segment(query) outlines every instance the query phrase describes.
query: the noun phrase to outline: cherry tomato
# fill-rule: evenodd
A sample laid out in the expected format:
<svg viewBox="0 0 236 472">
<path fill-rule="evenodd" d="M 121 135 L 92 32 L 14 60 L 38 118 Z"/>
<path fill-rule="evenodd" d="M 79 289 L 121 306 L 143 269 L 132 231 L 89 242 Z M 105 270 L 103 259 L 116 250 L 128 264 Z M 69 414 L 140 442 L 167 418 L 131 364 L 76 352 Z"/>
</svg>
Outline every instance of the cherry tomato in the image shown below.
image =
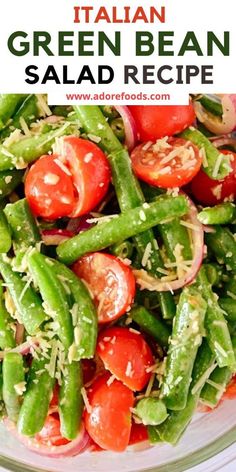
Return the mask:
<svg viewBox="0 0 236 472">
<path fill-rule="evenodd" d="M 47 416 L 45 423 L 41 431 L 35 435 L 35 439 L 41 444 L 55 446 L 59 446 L 67 444 L 70 442 L 65 438 L 62 437 L 60 431 L 60 422 L 59 418 L 57 414 L 52 414 Z"/>
<path fill-rule="evenodd" d="M 134 397 L 133 392 L 120 382 L 116 380 L 109 384 L 110 375 L 107 373 L 100 377 L 93 383 L 92 387 L 88 392 L 88 398 L 91 408 L 91 412 L 86 411 L 85 416 L 85 427 L 91 437 L 101 448 L 118 452 L 124 451 L 129 442 L 131 427 L 131 409 L 134 404 Z"/>
<path fill-rule="evenodd" d="M 28 202 L 34 215 L 49 219 L 57 219 L 57 218 L 70 215 L 74 208 L 76 203 L 76 192 L 70 175 L 67 175 L 57 163 L 58 157 L 54 155 L 46 155 L 42 157 L 32 165 L 26 177 L 25 184 L 25 193 Z"/>
<path fill-rule="evenodd" d="M 132 166 L 134 171 L 139 178 L 152 185 L 164 188 L 180 187 L 190 182 L 197 173 L 199 171 L 202 161 L 198 148 L 193 144 L 181 138 L 165 138 L 162 140 L 158 141 L 154 144 L 142 144 L 138 146 L 132 151 L 131 156 Z"/>
<path fill-rule="evenodd" d="M 101 323 L 105 323 L 116 319 L 126 312 L 126 311 L 133 301 L 135 293 L 135 279 L 131 269 L 116 257 L 109 254 L 101 253 L 97 252 L 84 256 L 75 263 L 72 268 L 75 273 L 88 284 L 94 296 L 94 301 L 98 311 L 98 321 Z"/>
<path fill-rule="evenodd" d="M 79 197 L 71 215 L 74 218 L 87 213 L 96 207 L 106 194 L 109 186 L 111 176 L 108 162 L 105 155 L 96 144 L 84 139 L 79 138 L 75 136 L 65 136 L 61 139 L 60 146 L 62 153 L 61 158 L 68 167 L 72 175 L 74 185 L 78 193 Z"/>
<path fill-rule="evenodd" d="M 95 374 L 96 370 L 96 364 L 94 360 L 92 359 L 83 359 L 81 362 L 82 367 L 83 379 L 83 384 L 86 384 L 92 380 Z"/>
<path fill-rule="evenodd" d="M 227 387 L 225 392 L 222 398 L 222 400 L 227 399 L 235 399 L 236 397 L 236 376 L 234 376 L 231 380 Z"/>
<path fill-rule="evenodd" d="M 232 198 L 233 201 L 236 196 L 236 154 L 228 150 L 221 150 L 221 153 L 226 154 L 230 154 L 233 156 L 231 161 L 232 171 L 229 175 L 222 180 L 213 180 L 201 169 L 192 181 L 190 187 L 190 191 L 196 199 L 199 202 L 205 205 L 213 206 L 224 201 L 224 199 Z"/>
<path fill-rule="evenodd" d="M 157 105 L 147 106 L 146 105 L 130 106 L 130 110 L 135 120 L 141 142 L 148 141 L 154 141 L 165 136 L 170 136 L 179 133 L 192 124 L 195 118 L 195 112 L 192 104 L 190 101 L 189 105 L 184 106 L 162 105 L 161 106 Z"/>
<path fill-rule="evenodd" d="M 50 404 L 50 409 L 53 409 L 57 407 L 58 406 L 59 396 L 59 387 L 58 383 L 56 383 L 53 390 L 53 394 Z"/>
<path fill-rule="evenodd" d="M 134 332 L 127 328 L 121 327 L 110 327 L 99 334 L 98 341 L 97 352 L 103 361 L 105 366 L 115 377 L 121 381 L 132 390 L 137 391 L 142 390 L 146 385 L 151 377 L 151 373 L 147 372 L 148 367 L 154 364 L 154 359 L 151 350 L 141 334 Z"/>
<path fill-rule="evenodd" d="M 138 424 L 134 422 L 132 424 L 130 437 L 129 441 L 129 445 L 133 445 L 138 443 L 141 442 L 148 440 L 148 431 L 146 426 L 142 424 Z"/>
<path fill-rule="evenodd" d="M 53 220 L 64 216 L 77 217 L 87 213 L 96 207 L 106 194 L 110 181 L 110 169 L 105 154 L 93 143 L 75 136 L 67 136 L 60 139 L 60 155 L 50 155 L 42 156 L 36 163 L 32 165 L 27 175 L 25 185 L 25 194 L 33 213 L 37 216 Z"/>
</svg>

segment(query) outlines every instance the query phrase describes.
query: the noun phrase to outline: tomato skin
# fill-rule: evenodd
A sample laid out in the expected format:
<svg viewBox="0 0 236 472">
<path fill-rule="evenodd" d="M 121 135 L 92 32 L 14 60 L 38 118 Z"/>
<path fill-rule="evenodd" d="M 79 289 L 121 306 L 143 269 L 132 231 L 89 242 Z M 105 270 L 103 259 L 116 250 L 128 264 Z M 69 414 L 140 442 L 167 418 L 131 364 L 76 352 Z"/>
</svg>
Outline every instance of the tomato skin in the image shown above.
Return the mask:
<svg viewBox="0 0 236 472">
<path fill-rule="evenodd" d="M 89 212 L 97 206 L 106 194 L 110 183 L 111 177 L 110 168 L 106 156 L 97 145 L 87 140 L 74 136 L 64 136 L 61 141 L 62 145 L 64 162 L 68 167 L 72 175 L 74 184 L 79 196 L 78 201 L 70 216 L 73 217 L 77 217 L 85 214 Z"/>
<path fill-rule="evenodd" d="M 92 359 L 83 359 L 81 362 L 83 377 L 83 384 L 88 384 L 86 383 L 91 382 L 95 375 L 96 369 L 96 364 L 94 360 Z"/>
<path fill-rule="evenodd" d="M 88 392 L 88 399 L 91 406 L 91 412 L 86 411 L 85 416 L 85 427 L 91 437 L 102 449 L 115 451 L 116 452 L 121 452 L 125 450 L 129 442 L 131 427 L 131 413 L 130 409 L 134 406 L 134 396 L 131 390 L 117 380 L 115 380 L 109 385 L 106 384 L 110 377 L 111 376 L 107 373 L 100 377 L 93 383 L 92 387 Z"/>
<path fill-rule="evenodd" d="M 132 166 L 135 173 L 140 179 L 154 186 L 165 188 L 181 187 L 191 181 L 200 169 L 202 162 L 202 157 L 200 156 L 198 148 L 193 143 L 188 143 L 185 139 L 179 138 L 169 138 L 166 143 L 163 144 L 163 150 L 158 143 L 151 145 L 147 148 L 142 144 L 138 146 L 132 151 L 131 156 Z M 183 164 L 183 155 L 187 150 L 189 153 L 189 157 L 184 159 L 193 164 L 190 166 L 184 169 L 185 161 Z M 178 147 L 180 149 L 179 154 L 167 162 L 169 154 L 178 150 Z"/>
<path fill-rule="evenodd" d="M 120 327 L 110 327 L 101 332 L 98 338 L 97 352 L 103 361 L 106 368 L 107 369 L 128 387 L 132 390 L 137 391 L 142 390 L 147 384 L 151 376 L 151 372 L 147 372 L 147 368 L 154 364 L 154 359 L 151 350 L 141 334 L 135 333 L 128 328 Z"/>
<path fill-rule="evenodd" d="M 195 118 L 195 112 L 192 104 L 190 101 L 189 105 L 180 106 L 170 105 L 154 105 L 148 106 L 144 105 L 130 106 L 129 108 L 135 120 L 141 142 L 150 141 L 154 141 L 165 136 L 170 136 L 179 133 L 192 124 Z"/>
<path fill-rule="evenodd" d="M 104 323 L 109 322 L 118 318 L 124 314 L 133 301 L 135 293 L 135 279 L 132 270 L 116 257 L 109 254 L 96 252 L 84 256 L 80 259 L 72 266 L 72 270 L 82 279 L 88 284 L 94 296 L 94 302 L 98 309 L 98 319 L 99 323 Z"/>
<path fill-rule="evenodd" d="M 141 442 L 148 440 L 148 431 L 146 426 L 141 423 L 142 424 L 138 424 L 133 422 L 132 424 L 130 437 L 129 441 L 129 445 L 133 445 L 138 443 Z"/>
<path fill-rule="evenodd" d="M 236 397 L 236 376 L 234 375 L 227 387 L 225 393 L 223 395 L 222 400 L 227 399 L 235 399 Z"/>
<path fill-rule="evenodd" d="M 201 169 L 192 181 L 190 185 L 190 191 L 196 199 L 199 202 L 205 205 L 213 206 L 222 202 L 227 198 L 231 196 L 236 197 L 236 153 L 226 150 L 221 150 L 221 153 L 226 154 L 231 154 L 235 158 L 231 161 L 232 171 L 228 176 L 221 180 L 213 180 Z M 221 185 L 219 195 L 215 194 L 215 189 Z"/>
<path fill-rule="evenodd" d="M 47 416 L 45 423 L 41 431 L 35 435 L 35 439 L 41 444 L 55 446 L 59 446 L 67 444 L 70 442 L 65 438 L 62 437 L 60 431 L 60 421 L 58 415 L 54 414 L 52 414 Z"/>
<path fill-rule="evenodd" d="M 58 158 L 56 155 L 46 155 L 43 156 L 31 166 L 25 180 L 25 194 L 31 209 L 35 216 L 40 216 L 47 219 L 55 219 L 70 215 L 75 205 L 76 199 L 76 194 L 71 177 L 64 172 L 57 164 L 54 160 Z M 53 179 L 57 183 L 53 184 L 45 182 L 46 177 Z"/>
</svg>

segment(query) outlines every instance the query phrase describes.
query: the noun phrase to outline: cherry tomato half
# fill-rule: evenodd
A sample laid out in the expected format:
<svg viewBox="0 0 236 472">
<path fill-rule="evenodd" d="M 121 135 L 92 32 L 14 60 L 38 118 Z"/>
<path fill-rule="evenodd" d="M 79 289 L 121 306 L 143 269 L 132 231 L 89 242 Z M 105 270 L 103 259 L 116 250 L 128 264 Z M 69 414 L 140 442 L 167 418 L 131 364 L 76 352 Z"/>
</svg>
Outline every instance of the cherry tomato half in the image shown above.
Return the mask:
<svg viewBox="0 0 236 472">
<path fill-rule="evenodd" d="M 153 144 L 148 145 L 148 143 L 139 145 L 132 151 L 131 156 L 132 166 L 137 177 L 152 185 L 164 188 L 180 187 L 190 182 L 199 170 L 202 162 L 198 148 L 193 144 L 181 138 L 173 138 L 165 139 L 165 138 Z"/>
<path fill-rule="evenodd" d="M 111 327 L 101 332 L 98 338 L 97 352 L 103 361 L 106 368 L 121 381 L 132 390 L 137 391 L 142 390 L 146 385 L 150 379 L 151 373 L 147 371 L 148 367 L 154 364 L 154 359 L 151 350 L 141 334 L 132 331 L 128 328 L 120 327 Z"/>
<path fill-rule="evenodd" d="M 60 147 L 62 154 L 61 158 L 68 167 L 72 175 L 74 185 L 78 193 L 79 197 L 71 215 L 74 218 L 87 213 L 96 207 L 103 198 L 107 192 L 111 178 L 109 165 L 106 156 L 97 145 L 87 140 L 79 138 L 75 136 L 65 136 L 61 138 Z"/>
<path fill-rule="evenodd" d="M 32 165 L 26 177 L 25 184 L 25 192 L 27 200 L 35 216 L 40 216 L 47 219 L 57 219 L 57 218 L 70 215 L 74 208 L 76 203 L 76 192 L 70 175 L 66 174 L 57 163 L 58 157 L 54 155 L 46 155 L 42 157 Z"/>
<path fill-rule="evenodd" d="M 190 190 L 193 195 L 197 201 L 205 205 L 213 206 L 224 201 L 226 199 L 230 198 L 234 200 L 236 196 L 236 154 L 228 150 L 221 150 L 221 153 L 226 154 L 231 154 L 232 158 L 231 162 L 232 170 L 228 176 L 221 180 L 213 180 L 201 169 L 192 181 L 190 185 Z"/>
<path fill-rule="evenodd" d="M 67 136 L 60 139 L 60 155 L 47 155 L 43 156 L 31 166 L 26 178 L 25 187 L 25 194 L 33 213 L 37 216 L 53 220 L 64 216 L 77 217 L 87 213 L 96 207 L 106 194 L 110 181 L 110 169 L 105 155 L 94 143 L 74 136 Z"/>
<path fill-rule="evenodd" d="M 105 323 L 113 320 L 119 317 L 126 312 L 127 308 L 131 305 L 135 294 L 135 279 L 131 269 L 115 256 L 108 254 L 97 252 L 84 256 L 73 265 L 72 270 L 82 279 L 88 284 L 94 296 L 94 301 L 98 311 L 98 319 L 99 323 Z"/>
<path fill-rule="evenodd" d="M 124 451 L 129 442 L 131 427 L 131 409 L 134 403 L 134 397 L 133 392 L 116 379 L 109 384 L 110 375 L 107 373 L 100 377 L 93 383 L 92 387 L 88 392 L 88 398 L 91 408 L 91 412 L 86 411 L 85 416 L 85 427 L 91 437 L 101 448 L 118 452 Z"/>
<path fill-rule="evenodd" d="M 147 105 L 129 106 L 130 110 L 135 120 L 141 142 L 148 141 L 154 141 L 165 136 L 170 136 L 179 133 L 192 124 L 195 118 L 195 114 L 192 102 L 185 106 L 162 105 L 158 105 L 146 106 Z"/>
<path fill-rule="evenodd" d="M 70 442 L 65 438 L 63 438 L 60 432 L 60 423 L 59 416 L 56 414 L 52 414 L 47 416 L 45 423 L 41 431 L 35 435 L 35 439 L 41 444 L 44 445 L 59 446 L 67 444 Z"/>
</svg>

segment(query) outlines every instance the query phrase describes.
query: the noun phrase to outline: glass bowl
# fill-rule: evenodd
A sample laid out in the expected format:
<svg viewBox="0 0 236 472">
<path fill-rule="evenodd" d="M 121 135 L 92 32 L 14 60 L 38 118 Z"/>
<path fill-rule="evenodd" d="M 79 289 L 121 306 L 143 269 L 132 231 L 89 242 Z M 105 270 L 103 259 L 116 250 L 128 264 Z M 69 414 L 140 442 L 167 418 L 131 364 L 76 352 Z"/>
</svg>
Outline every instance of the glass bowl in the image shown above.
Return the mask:
<svg viewBox="0 0 236 472">
<path fill-rule="evenodd" d="M 108 471 L 117 472 L 145 471 L 166 472 L 182 472 L 198 464 L 197 472 L 205 471 L 204 461 L 224 450 L 236 441 L 236 400 L 226 400 L 213 412 L 202 414 L 197 413 L 182 439 L 176 447 L 159 444 L 146 450 L 130 451 L 120 454 L 108 452 L 88 452 L 72 458 L 58 459 L 45 458 L 28 450 L 7 432 L 3 424 L 0 425 L 0 465 L 7 470 L 19 472 L 35 471 L 74 472 L 78 471 L 85 472 L 104 472 Z M 226 450 L 221 466 L 236 458 L 236 446 L 228 455 Z M 218 470 L 217 461 L 214 461 L 215 465 L 210 470 Z"/>
</svg>

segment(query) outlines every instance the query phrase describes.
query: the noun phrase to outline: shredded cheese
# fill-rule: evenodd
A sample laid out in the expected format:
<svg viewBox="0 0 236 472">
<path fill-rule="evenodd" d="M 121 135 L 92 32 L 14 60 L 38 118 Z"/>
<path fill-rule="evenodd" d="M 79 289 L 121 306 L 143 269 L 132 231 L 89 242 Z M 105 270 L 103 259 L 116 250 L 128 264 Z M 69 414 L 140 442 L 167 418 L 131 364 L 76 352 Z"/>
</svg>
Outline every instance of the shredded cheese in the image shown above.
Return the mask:
<svg viewBox="0 0 236 472">
<path fill-rule="evenodd" d="M 81 388 L 81 393 L 84 403 L 86 409 L 88 413 L 91 413 L 92 412 L 92 408 L 89 402 L 88 398 L 87 393 L 84 387 Z"/>
</svg>

